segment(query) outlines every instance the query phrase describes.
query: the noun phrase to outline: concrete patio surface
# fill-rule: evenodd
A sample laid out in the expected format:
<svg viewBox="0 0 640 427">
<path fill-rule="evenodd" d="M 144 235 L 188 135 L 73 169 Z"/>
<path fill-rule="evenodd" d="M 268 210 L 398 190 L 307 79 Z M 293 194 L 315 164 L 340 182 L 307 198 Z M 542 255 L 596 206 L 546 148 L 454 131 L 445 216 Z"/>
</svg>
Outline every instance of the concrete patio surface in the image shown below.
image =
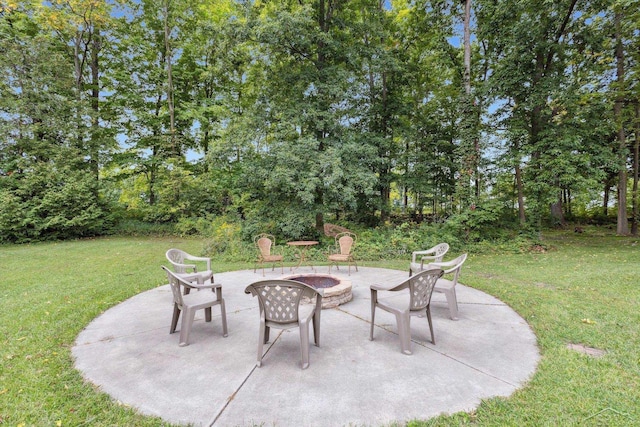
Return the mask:
<svg viewBox="0 0 640 427">
<path fill-rule="evenodd" d="M 89 324 L 78 337 L 72 350 L 77 368 L 85 378 L 118 401 L 135 408 L 141 413 L 157 416 L 171 423 L 207 426 L 380 426 L 475 409 L 482 400 L 496 396 L 509 396 L 532 376 L 539 360 L 536 338 L 524 320 L 505 304 L 491 296 L 466 286 L 457 287 L 460 312 L 458 321 L 451 321 L 443 294 L 433 293 L 432 310 L 436 345 L 431 344 L 427 319 L 413 318 L 411 323 L 413 355 L 402 355 L 394 316 L 377 309 L 374 341 L 369 341 L 370 315 L 370 283 L 398 284 L 408 276 L 408 271 L 361 267 L 348 278 L 344 267 L 332 274 L 350 279 L 353 286 L 353 300 L 336 308 L 322 310 L 320 347 L 310 346 L 310 367 L 302 371 L 298 330 L 272 330 L 270 343 L 266 345 L 262 368 L 256 368 L 259 315 L 258 300 L 244 293 L 245 286 L 263 279 L 260 269 L 215 274 L 215 281 L 222 284 L 227 311 L 229 335 L 223 338 L 219 307 L 214 307 L 212 323 L 205 322 L 203 310 L 196 315 L 187 347 L 178 347 L 179 333 L 168 334 L 173 306 L 170 288 L 166 285 L 141 293 L 108 310 Z M 280 271 L 266 269 L 266 279 L 283 277 Z M 311 273 L 311 267 L 302 267 L 298 273 Z M 382 298 L 398 298 L 390 293 L 380 293 Z M 159 281 L 167 278 L 158 266 Z M 327 273 L 328 267 L 317 267 L 318 273 Z"/>
</svg>

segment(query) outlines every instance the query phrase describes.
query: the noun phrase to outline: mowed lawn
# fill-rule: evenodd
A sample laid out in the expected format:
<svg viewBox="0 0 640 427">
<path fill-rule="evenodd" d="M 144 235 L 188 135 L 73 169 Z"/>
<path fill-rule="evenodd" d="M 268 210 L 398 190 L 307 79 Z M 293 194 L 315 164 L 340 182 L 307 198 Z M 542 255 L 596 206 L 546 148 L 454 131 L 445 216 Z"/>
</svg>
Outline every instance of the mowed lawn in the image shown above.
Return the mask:
<svg viewBox="0 0 640 427">
<path fill-rule="evenodd" d="M 536 335 L 542 358 L 536 373 L 527 385 L 510 397 L 485 400 L 476 411 L 414 422 L 409 425 L 461 425 L 465 424 L 499 426 L 590 425 L 623 426 L 640 425 L 640 238 L 614 237 L 610 232 L 595 229 L 583 234 L 557 232 L 544 234 L 547 251 L 521 254 L 471 253 L 461 275 L 461 282 L 492 294 L 511 306 L 528 322 Z M 74 368 L 70 350 L 78 333 L 101 312 L 138 293 L 165 283 L 166 279 L 159 266 L 165 263 L 164 252 L 171 247 L 179 247 L 194 254 L 200 254 L 205 242 L 200 239 L 163 238 L 111 238 L 0 247 L 0 426 L 107 426 L 168 425 L 159 419 L 142 416 L 86 383 Z M 360 259 L 360 264 L 406 270 L 407 258 L 375 263 Z M 214 258 L 214 272 L 253 268 L 251 263 L 217 263 Z M 596 357 L 569 348 L 570 343 L 602 350 L 603 354 Z M 459 255 L 451 252 L 447 258 Z"/>
</svg>

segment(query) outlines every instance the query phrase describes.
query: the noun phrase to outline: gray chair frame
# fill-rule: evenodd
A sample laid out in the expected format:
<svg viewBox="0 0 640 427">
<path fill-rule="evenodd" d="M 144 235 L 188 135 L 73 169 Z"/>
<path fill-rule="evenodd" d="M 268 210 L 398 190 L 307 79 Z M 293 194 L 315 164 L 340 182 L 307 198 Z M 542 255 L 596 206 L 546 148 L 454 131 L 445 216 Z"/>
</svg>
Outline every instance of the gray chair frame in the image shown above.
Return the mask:
<svg viewBox="0 0 640 427">
<path fill-rule="evenodd" d="M 350 275 L 350 270 L 352 263 L 355 267 L 356 271 L 358 271 L 358 267 L 353 254 L 353 248 L 356 244 L 357 238 L 356 234 L 349 232 L 343 232 L 335 235 L 335 253 L 330 254 L 328 255 L 329 267 L 329 274 L 333 264 L 339 271 L 339 262 L 348 263 L 348 275 Z"/>
<path fill-rule="evenodd" d="M 431 298 L 436 282 L 443 275 L 444 271 L 439 268 L 434 268 L 421 271 L 397 285 L 391 286 L 379 285 L 375 284 L 370 286 L 371 294 L 371 319 L 370 340 L 374 340 L 375 312 L 377 307 L 395 315 L 400 339 L 401 352 L 408 355 L 412 354 L 411 345 L 410 318 L 413 316 L 422 316 L 426 315 L 429 325 L 432 343 L 435 345 L 435 339 L 432 322 L 430 306 Z M 401 307 L 398 305 L 380 301 L 378 295 L 378 291 L 399 292 L 398 291 L 408 290 L 409 294 L 409 303 Z"/>
<path fill-rule="evenodd" d="M 254 274 L 256 270 L 259 263 L 262 268 L 262 274 L 264 278 L 264 263 L 272 262 L 272 271 L 274 271 L 275 266 L 278 262 L 281 267 L 281 273 L 284 274 L 283 266 L 284 262 L 284 255 L 274 254 L 271 252 L 276 246 L 275 238 L 273 235 L 266 233 L 261 233 L 253 238 L 254 243 L 258 251 L 258 257 L 254 265 Z"/>
<path fill-rule="evenodd" d="M 169 334 L 175 333 L 180 315 L 182 312 L 182 320 L 180 330 L 179 344 L 181 347 L 189 345 L 188 341 L 191 329 L 195 316 L 196 310 L 205 309 L 205 322 L 211 322 L 212 316 L 212 307 L 218 305 L 220 306 L 223 331 L 223 338 L 228 336 L 227 322 L 224 298 L 222 296 L 222 288 L 221 284 L 199 284 L 187 281 L 177 274 L 171 271 L 166 267 L 162 265 L 162 269 L 166 271 L 173 296 L 174 306 L 173 314 Z M 202 292 L 187 293 L 182 294 L 181 287 L 190 289 L 203 290 Z M 213 292 L 204 292 L 210 288 Z"/>
<path fill-rule="evenodd" d="M 313 288 L 303 283 L 291 280 L 279 279 L 277 280 L 264 280 L 253 283 L 245 288 L 245 293 L 258 297 L 260 312 L 260 325 L 257 356 L 257 367 L 262 366 L 264 344 L 269 343 L 270 328 L 284 329 L 299 328 L 302 360 L 302 370 L 309 367 L 309 325 L 313 323 L 315 346 L 320 347 L 320 320 L 322 308 L 322 291 Z M 304 297 L 312 299 L 312 304 L 305 304 L 301 306 L 301 302 Z"/>
<path fill-rule="evenodd" d="M 443 278 L 439 279 L 435 285 L 434 292 L 444 293 L 446 298 L 450 314 L 450 318 L 453 320 L 458 320 L 459 309 L 457 300 L 456 287 L 462 266 L 467 258 L 467 254 L 465 253 L 450 261 L 433 263 L 428 265 L 429 268 L 444 268 L 444 275 L 451 274 L 453 273 L 453 279 L 451 280 Z"/>
<path fill-rule="evenodd" d="M 412 252 L 412 260 L 409 267 L 409 274 L 410 276 L 418 272 L 428 268 L 428 263 L 441 262 L 444 256 L 449 250 L 449 245 L 446 243 L 441 243 L 429 249 Z"/>
</svg>

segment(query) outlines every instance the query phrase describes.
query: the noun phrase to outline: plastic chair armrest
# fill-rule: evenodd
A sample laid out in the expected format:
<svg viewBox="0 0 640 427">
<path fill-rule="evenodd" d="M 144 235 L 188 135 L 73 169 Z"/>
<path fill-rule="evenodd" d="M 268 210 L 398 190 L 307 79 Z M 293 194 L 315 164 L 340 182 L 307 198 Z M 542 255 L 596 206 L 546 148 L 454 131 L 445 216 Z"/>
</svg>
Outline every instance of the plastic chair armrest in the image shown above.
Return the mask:
<svg viewBox="0 0 640 427">
<path fill-rule="evenodd" d="M 405 281 L 398 285 L 391 285 L 393 286 L 386 285 L 374 284 L 370 285 L 370 289 L 372 290 L 379 291 L 397 291 L 405 289 L 409 287 L 409 285 L 408 281 Z"/>
<path fill-rule="evenodd" d="M 175 267 L 173 268 L 177 267 L 185 269 L 191 269 L 195 272 L 197 272 L 197 268 L 196 265 L 192 264 L 185 264 L 177 263 L 172 261 L 171 264 Z"/>
<path fill-rule="evenodd" d="M 451 273 L 455 271 L 461 267 L 461 264 L 456 263 L 454 259 L 453 261 L 446 261 L 429 263 L 427 267 L 433 267 L 440 268 L 444 270 L 443 274 L 447 274 Z M 449 269 L 444 269 L 447 267 L 454 267 Z"/>
<path fill-rule="evenodd" d="M 206 270 L 211 270 L 211 259 L 207 257 L 198 257 L 189 255 L 184 258 L 193 261 L 199 261 L 206 262 L 207 266 Z"/>
<path fill-rule="evenodd" d="M 431 253 L 435 253 L 435 251 L 432 247 L 432 249 L 417 251 L 413 251 L 412 254 L 412 262 L 415 263 L 418 255 L 427 255 Z"/>
<path fill-rule="evenodd" d="M 204 284 L 190 283 L 189 286 L 195 289 L 217 289 L 222 287 L 223 286 L 219 283 L 212 283 Z"/>
</svg>

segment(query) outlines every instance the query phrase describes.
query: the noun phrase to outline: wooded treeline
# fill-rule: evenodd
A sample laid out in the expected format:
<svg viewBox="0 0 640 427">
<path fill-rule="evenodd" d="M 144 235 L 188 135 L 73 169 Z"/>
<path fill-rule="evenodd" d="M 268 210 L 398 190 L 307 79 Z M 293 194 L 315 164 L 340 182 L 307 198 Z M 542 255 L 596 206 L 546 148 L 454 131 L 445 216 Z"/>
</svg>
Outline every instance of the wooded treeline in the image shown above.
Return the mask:
<svg viewBox="0 0 640 427">
<path fill-rule="evenodd" d="M 618 234 L 638 233 L 638 135 L 640 131 L 640 7 L 637 1 L 517 0 L 410 1 L 328 0 L 269 1 L 197 0 L 53 0 L 49 2 L 1 0 L 0 15 L 0 243 L 101 234 L 122 217 L 153 222 L 195 223 L 225 216 L 291 238 L 303 237 L 326 221 L 379 225 L 395 218 L 438 221 L 456 215 L 472 227 L 476 223 L 535 228 L 569 219 L 606 218 L 616 209 Z"/>
</svg>

